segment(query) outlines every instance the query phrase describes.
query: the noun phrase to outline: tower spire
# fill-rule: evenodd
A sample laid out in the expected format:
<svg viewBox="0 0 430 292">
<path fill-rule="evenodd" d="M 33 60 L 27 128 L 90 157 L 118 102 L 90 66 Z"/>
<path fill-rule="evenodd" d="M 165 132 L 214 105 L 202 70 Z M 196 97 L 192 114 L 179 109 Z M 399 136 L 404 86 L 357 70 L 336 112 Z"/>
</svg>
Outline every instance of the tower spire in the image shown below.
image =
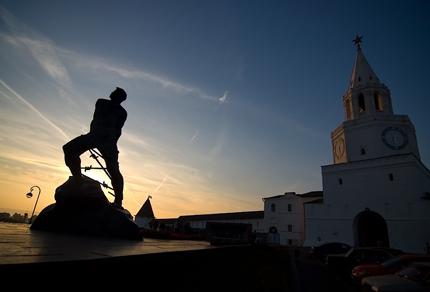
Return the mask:
<svg viewBox="0 0 430 292">
<path fill-rule="evenodd" d="M 362 116 L 373 115 L 379 115 L 380 113 L 389 114 L 393 114 L 389 89 L 385 85 L 381 83 L 378 77 L 369 64 L 363 52 L 361 45 L 363 36 L 357 34 L 354 39 L 353 42 L 357 49 L 356 56 L 352 71 L 348 88 L 343 98 L 346 119 L 349 120 L 358 118 Z"/>
<path fill-rule="evenodd" d="M 379 79 L 369 64 L 363 53 L 361 46 L 363 36 L 357 34 L 353 41 L 353 42 L 357 48 L 357 53 L 351 77 L 350 84 L 350 90 L 357 87 L 364 86 L 372 84 L 378 84 L 380 83 Z"/>
</svg>

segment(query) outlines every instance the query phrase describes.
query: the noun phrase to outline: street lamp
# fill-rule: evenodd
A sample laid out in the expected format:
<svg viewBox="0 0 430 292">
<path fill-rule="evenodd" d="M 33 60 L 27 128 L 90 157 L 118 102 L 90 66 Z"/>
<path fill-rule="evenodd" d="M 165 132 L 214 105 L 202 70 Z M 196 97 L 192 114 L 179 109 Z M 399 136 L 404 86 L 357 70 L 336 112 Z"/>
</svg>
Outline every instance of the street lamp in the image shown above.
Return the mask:
<svg viewBox="0 0 430 292">
<path fill-rule="evenodd" d="M 34 188 L 37 188 L 38 190 L 38 194 L 33 210 L 32 215 L 31 215 L 29 224 L 33 223 L 32 222 L 32 219 L 38 202 L 41 191 L 40 187 L 38 186 L 33 186 L 30 188 L 30 192 L 29 192 L 26 194 L 27 198 L 31 198 L 33 195 L 32 191 L 33 191 Z"/>
</svg>

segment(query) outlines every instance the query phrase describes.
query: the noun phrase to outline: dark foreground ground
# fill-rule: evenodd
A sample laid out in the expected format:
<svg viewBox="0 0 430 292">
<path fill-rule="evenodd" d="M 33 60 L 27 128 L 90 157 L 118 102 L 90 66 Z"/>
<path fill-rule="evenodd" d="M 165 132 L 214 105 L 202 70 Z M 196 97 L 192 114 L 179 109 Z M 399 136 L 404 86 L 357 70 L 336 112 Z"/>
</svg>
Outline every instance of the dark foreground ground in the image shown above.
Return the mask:
<svg viewBox="0 0 430 292">
<path fill-rule="evenodd" d="M 338 278 L 338 276 L 329 271 L 326 266 L 320 263 L 319 261 L 309 258 L 306 253 L 302 253 L 299 257 L 295 257 L 295 266 L 292 268 L 296 268 L 297 274 L 296 280 L 294 282 L 296 286 L 294 291 L 307 292 L 327 291 L 334 292 L 356 292 L 352 286 Z"/>
<path fill-rule="evenodd" d="M 123 289 L 135 289 L 139 291 L 258 291 L 292 291 L 291 285 L 293 280 L 290 273 L 288 252 L 269 248 L 248 246 L 240 246 L 202 250 L 139 255 L 67 262 L 54 262 L 0 265 L 0 274 L 3 286 L 9 281 L 16 287 L 16 277 L 24 279 L 19 285 L 29 286 L 33 285 L 40 286 L 42 282 L 51 283 L 60 283 L 61 287 L 54 285 L 60 290 L 72 288 L 79 288 L 96 287 L 100 289 L 109 289 L 115 287 Z"/>
<path fill-rule="evenodd" d="M 131 289 L 139 291 L 292 291 L 349 291 L 346 287 L 328 272 L 323 265 L 311 260 L 299 257 L 295 258 L 291 249 L 285 248 L 254 246 L 233 246 L 202 250 L 160 253 L 64 262 L 53 262 L 0 265 L 0 275 L 3 286 L 10 284 L 24 288 L 63 290 L 72 291 L 90 288 L 100 290 L 127 290 Z M 23 280 L 17 282 L 17 277 Z"/>
<path fill-rule="evenodd" d="M 137 291 L 289 291 L 293 292 L 304 291 L 348 291 L 345 286 L 320 263 L 310 258 L 305 249 L 297 249 L 286 247 L 275 247 L 251 245 L 214 247 L 203 241 L 185 241 L 146 239 L 142 242 L 128 241 L 103 238 L 92 238 L 30 231 L 26 225 L 16 225 L 0 224 L 0 286 L 1 290 L 67 291 L 85 291 L 89 290 L 102 291 L 130 290 Z"/>
</svg>

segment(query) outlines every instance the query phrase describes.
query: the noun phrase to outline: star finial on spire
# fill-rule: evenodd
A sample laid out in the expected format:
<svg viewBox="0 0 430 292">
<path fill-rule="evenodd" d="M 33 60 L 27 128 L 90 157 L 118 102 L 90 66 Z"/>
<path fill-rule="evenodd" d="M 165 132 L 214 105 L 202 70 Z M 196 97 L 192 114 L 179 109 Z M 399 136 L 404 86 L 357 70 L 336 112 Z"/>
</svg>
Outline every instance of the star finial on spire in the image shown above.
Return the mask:
<svg viewBox="0 0 430 292">
<path fill-rule="evenodd" d="M 361 50 L 361 45 L 360 45 L 362 41 L 363 36 L 362 36 L 358 34 L 355 36 L 355 40 L 354 38 L 353 42 L 356 46 L 358 50 Z"/>
</svg>

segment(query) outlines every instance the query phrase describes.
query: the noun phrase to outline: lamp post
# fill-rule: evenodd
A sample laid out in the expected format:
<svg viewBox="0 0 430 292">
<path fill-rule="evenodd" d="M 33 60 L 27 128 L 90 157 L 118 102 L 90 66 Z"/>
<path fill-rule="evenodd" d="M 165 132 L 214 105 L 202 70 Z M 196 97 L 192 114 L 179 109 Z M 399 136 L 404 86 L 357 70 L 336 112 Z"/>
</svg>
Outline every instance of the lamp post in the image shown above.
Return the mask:
<svg viewBox="0 0 430 292">
<path fill-rule="evenodd" d="M 27 198 L 31 198 L 33 195 L 32 190 L 33 192 L 34 188 L 37 188 L 38 190 L 38 194 L 33 210 L 32 215 L 31 215 L 29 224 L 33 223 L 32 222 L 32 219 L 38 202 L 41 191 L 40 187 L 36 185 L 37 186 L 33 186 L 30 188 L 30 192 L 29 192 L 26 194 Z"/>
</svg>

